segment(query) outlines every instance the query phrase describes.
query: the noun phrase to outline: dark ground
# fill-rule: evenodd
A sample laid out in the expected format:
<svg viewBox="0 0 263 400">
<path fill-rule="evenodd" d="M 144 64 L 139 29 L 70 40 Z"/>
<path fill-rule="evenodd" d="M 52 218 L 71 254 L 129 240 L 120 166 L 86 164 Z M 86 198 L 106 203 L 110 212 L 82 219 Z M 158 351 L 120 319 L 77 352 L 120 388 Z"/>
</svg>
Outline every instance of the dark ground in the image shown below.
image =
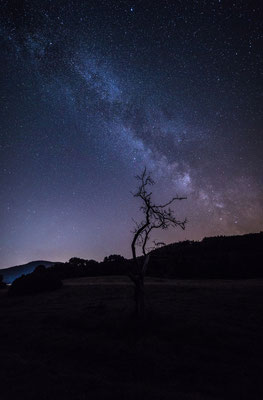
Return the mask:
<svg viewBox="0 0 263 400">
<path fill-rule="evenodd" d="M 263 399 L 263 280 L 231 281 L 176 281 L 149 279 L 146 289 L 147 312 L 144 322 L 138 322 L 132 317 L 133 303 L 132 286 L 123 278 L 80 278 L 66 281 L 63 288 L 55 292 L 33 296 L 11 298 L 6 296 L 4 289 L 0 293 L 0 399 L 50 400 L 119 399 L 196 399 Z"/>
</svg>

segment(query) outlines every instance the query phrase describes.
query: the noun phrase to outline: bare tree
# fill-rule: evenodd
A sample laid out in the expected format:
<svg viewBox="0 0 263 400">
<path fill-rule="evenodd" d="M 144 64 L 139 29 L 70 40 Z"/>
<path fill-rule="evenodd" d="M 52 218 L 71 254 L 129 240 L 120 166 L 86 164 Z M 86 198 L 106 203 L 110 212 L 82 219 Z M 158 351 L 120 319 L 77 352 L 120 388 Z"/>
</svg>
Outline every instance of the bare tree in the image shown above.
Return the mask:
<svg viewBox="0 0 263 400">
<path fill-rule="evenodd" d="M 168 230 L 171 227 L 179 227 L 184 230 L 185 229 L 186 219 L 182 221 L 178 220 L 175 216 L 171 206 L 176 200 L 182 200 L 187 198 L 176 196 L 167 202 L 160 205 L 153 203 L 152 196 L 150 189 L 155 183 L 145 167 L 141 175 L 135 176 L 139 183 L 137 190 L 133 195 L 134 197 L 139 198 L 142 202 L 141 210 L 143 214 L 143 220 L 139 223 L 135 222 L 134 236 L 131 244 L 134 266 L 133 270 L 129 272 L 129 276 L 134 284 L 134 288 L 136 308 L 136 314 L 139 316 L 143 316 L 144 312 L 144 280 L 149 260 L 150 255 L 148 246 L 151 232 L 156 229 Z M 136 247 L 141 247 L 144 258 L 142 262 L 137 258 Z M 159 242 L 158 245 L 163 245 L 163 242 Z M 154 249 L 156 246 L 156 241 L 155 244 Z"/>
</svg>

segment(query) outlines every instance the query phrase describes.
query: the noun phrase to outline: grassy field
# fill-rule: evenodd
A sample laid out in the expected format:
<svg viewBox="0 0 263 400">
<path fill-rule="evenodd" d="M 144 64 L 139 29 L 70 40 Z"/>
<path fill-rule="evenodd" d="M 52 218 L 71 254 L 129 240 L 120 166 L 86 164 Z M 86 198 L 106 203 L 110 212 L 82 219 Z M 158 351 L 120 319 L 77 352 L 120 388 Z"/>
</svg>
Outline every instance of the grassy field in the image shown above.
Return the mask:
<svg viewBox="0 0 263 400">
<path fill-rule="evenodd" d="M 48 400 L 53 399 L 75 400 L 94 399 L 183 399 L 263 399 L 263 281 L 254 280 L 242 281 L 176 281 L 148 278 L 146 286 L 146 316 L 143 322 L 136 321 L 133 315 L 133 288 L 126 278 L 82 278 L 64 281 L 64 287 L 56 292 L 24 297 L 7 297 L 5 291 L 0 291 L 0 399 Z"/>
</svg>

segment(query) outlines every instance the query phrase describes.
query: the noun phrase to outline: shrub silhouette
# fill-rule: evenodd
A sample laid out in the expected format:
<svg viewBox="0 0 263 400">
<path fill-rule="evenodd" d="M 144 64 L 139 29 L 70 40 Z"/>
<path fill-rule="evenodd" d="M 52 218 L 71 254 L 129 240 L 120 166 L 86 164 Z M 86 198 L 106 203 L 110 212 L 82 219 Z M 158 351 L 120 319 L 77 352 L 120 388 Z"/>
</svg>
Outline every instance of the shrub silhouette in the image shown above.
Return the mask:
<svg viewBox="0 0 263 400">
<path fill-rule="evenodd" d="M 34 269 L 33 273 L 43 273 L 47 272 L 47 270 L 45 266 L 43 265 L 39 265 Z"/>
<path fill-rule="evenodd" d="M 2 289 L 6 287 L 6 285 L 3 281 L 3 275 L 0 274 L 0 289 Z"/>
<path fill-rule="evenodd" d="M 15 280 L 12 284 L 9 289 L 9 295 L 24 295 L 35 294 L 46 291 L 50 291 L 58 289 L 62 286 L 62 282 L 51 270 L 47 270 L 43 265 L 37 267 L 32 273 L 27 275 L 23 275 Z"/>
</svg>

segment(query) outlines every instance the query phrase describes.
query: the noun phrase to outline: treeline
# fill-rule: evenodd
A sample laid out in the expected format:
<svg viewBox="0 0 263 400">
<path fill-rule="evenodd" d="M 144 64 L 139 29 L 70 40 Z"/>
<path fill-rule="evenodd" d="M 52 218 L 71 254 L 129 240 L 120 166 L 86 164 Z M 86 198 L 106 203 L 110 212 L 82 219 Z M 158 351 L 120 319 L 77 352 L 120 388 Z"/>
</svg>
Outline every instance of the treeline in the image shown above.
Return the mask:
<svg viewBox="0 0 263 400">
<path fill-rule="evenodd" d="M 151 276 L 160 277 L 188 279 L 208 279 L 212 278 L 233 279 L 256 278 L 263 278 L 263 232 L 256 234 L 249 234 L 241 236 L 225 236 L 206 238 L 199 242 L 190 241 L 186 241 L 164 246 L 151 252 L 147 275 Z M 87 260 L 79 258 L 71 258 L 69 262 L 56 264 L 48 269 L 49 273 L 55 274 L 62 279 L 90 276 L 115 275 L 126 275 L 131 268 L 134 268 L 132 260 L 128 260 L 119 255 L 112 255 L 105 258 L 103 262 L 98 262 L 94 260 Z M 140 261 L 143 262 L 142 256 Z"/>
<path fill-rule="evenodd" d="M 112 255 L 105 258 L 104 262 L 99 263 L 94 260 L 87 260 L 75 257 L 70 259 L 69 262 L 63 263 L 59 263 L 47 268 L 43 265 L 37 266 L 33 272 L 25 275 L 24 274 L 13 281 L 12 285 L 8 288 L 8 294 L 13 296 L 26 295 L 30 295 L 53 290 L 59 289 L 63 284 L 62 280 L 65 279 L 81 277 L 107 275 L 122 275 L 129 271 L 126 269 L 126 265 L 130 262 L 123 257 L 118 255 Z"/>
<path fill-rule="evenodd" d="M 166 246 L 152 252 L 149 268 L 149 274 L 155 276 L 174 278 L 201 279 L 211 279 L 215 278 L 222 279 L 235 279 L 258 278 L 263 278 L 263 232 L 256 234 L 249 234 L 241 236 L 232 236 L 228 237 L 224 236 L 217 237 L 205 238 L 200 242 L 187 241 Z"/>
<path fill-rule="evenodd" d="M 55 264 L 48 269 L 50 273 L 54 273 L 62 279 L 66 279 L 80 277 L 94 276 L 117 275 L 122 275 L 128 273 L 128 267 L 131 263 L 130 261 L 119 255 L 112 255 L 105 258 L 103 262 L 98 262 L 94 260 L 88 260 L 80 258 L 75 257 L 71 258 L 68 262 Z"/>
<path fill-rule="evenodd" d="M 151 252 L 147 275 L 155 277 L 186 279 L 238 279 L 263 278 L 263 232 L 256 234 L 249 234 L 241 236 L 203 238 L 202 242 L 186 241 L 173 244 L 159 248 Z M 103 262 L 98 262 L 94 260 L 87 260 L 75 257 L 64 263 L 58 263 L 46 269 L 45 266 L 37 267 L 35 271 L 28 275 L 25 275 L 15 280 L 10 288 L 10 293 L 30 293 L 54 289 L 60 287 L 63 279 L 94 276 L 127 275 L 134 267 L 133 261 L 125 259 L 124 257 L 115 254 L 105 258 Z M 138 260 L 143 263 L 143 256 Z"/>
<path fill-rule="evenodd" d="M 62 286 L 62 281 L 56 273 L 57 272 L 47 269 L 44 265 L 40 265 L 31 273 L 26 275 L 22 275 L 22 276 L 14 280 L 8 291 L 9 295 L 28 295 L 35 294 L 47 291 L 50 291 L 58 289 Z"/>
</svg>

